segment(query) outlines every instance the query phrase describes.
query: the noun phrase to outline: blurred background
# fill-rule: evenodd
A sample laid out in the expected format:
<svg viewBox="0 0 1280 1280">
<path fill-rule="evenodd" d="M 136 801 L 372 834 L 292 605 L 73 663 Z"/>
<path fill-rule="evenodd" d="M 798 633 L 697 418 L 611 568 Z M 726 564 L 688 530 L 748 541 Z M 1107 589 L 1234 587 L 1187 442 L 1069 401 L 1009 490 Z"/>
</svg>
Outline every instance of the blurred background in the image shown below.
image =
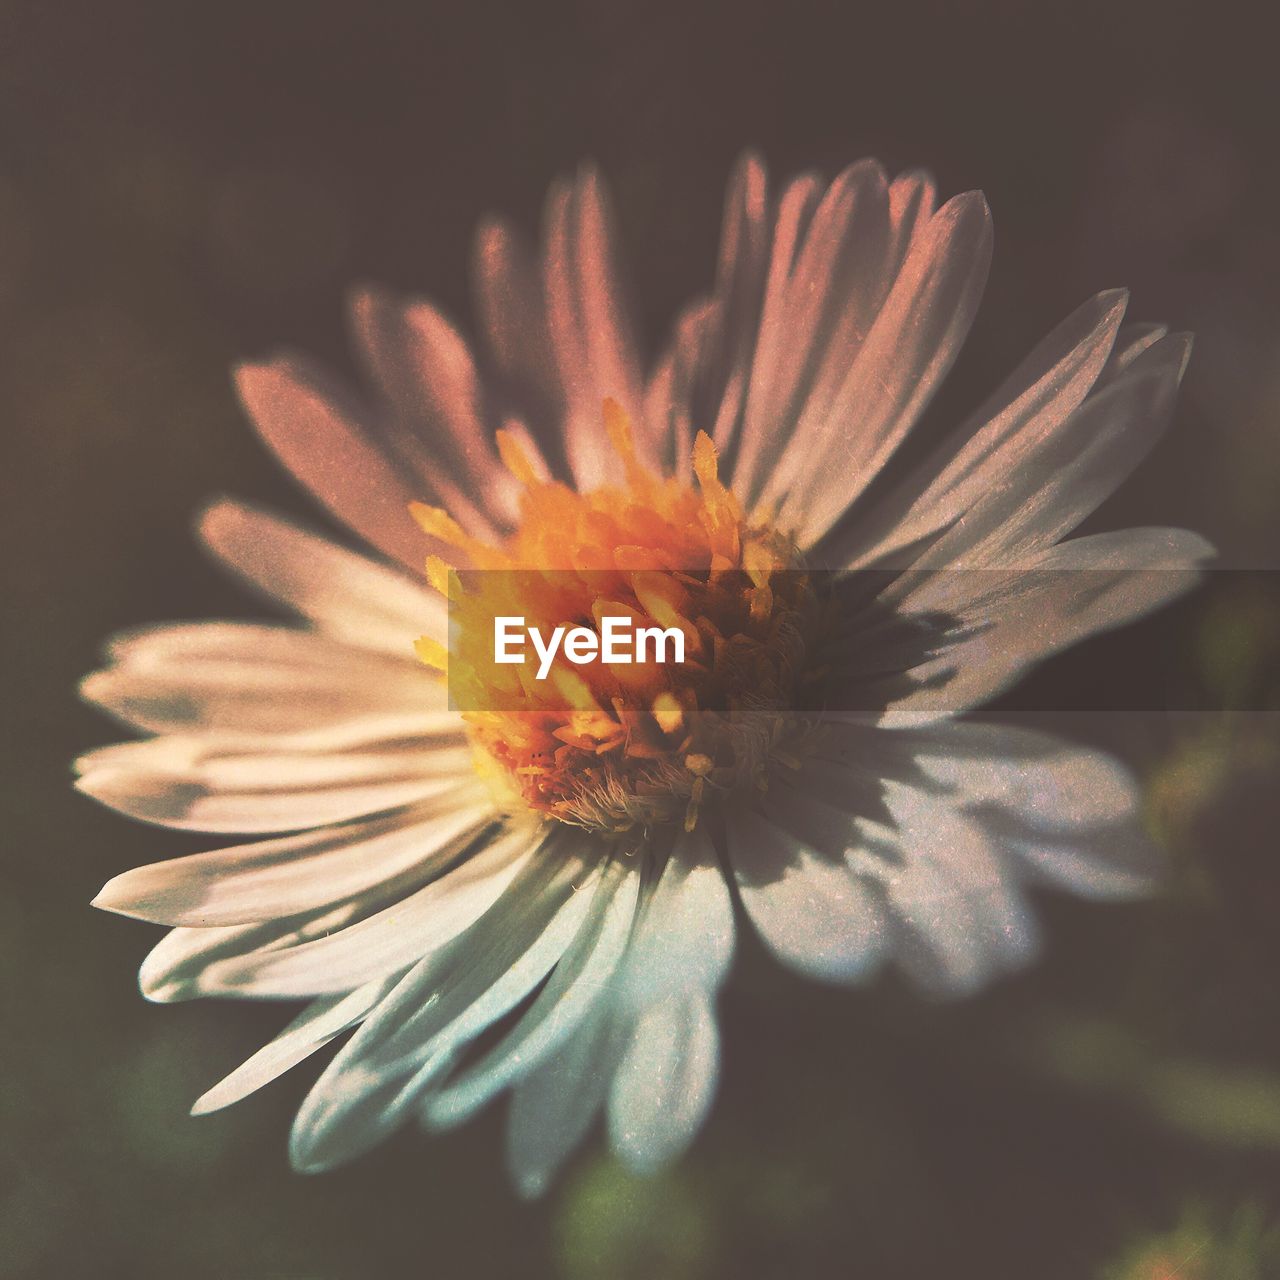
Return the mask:
<svg viewBox="0 0 1280 1280">
<path fill-rule="evenodd" d="M 189 521 L 209 496 L 230 491 L 324 523 L 254 441 L 230 395 L 229 367 L 285 342 L 347 368 L 342 300 L 358 280 L 426 293 L 465 318 L 470 230 L 490 210 L 535 224 L 548 180 L 591 155 L 613 181 L 644 334 L 656 345 L 678 303 L 710 283 L 724 179 L 743 145 L 760 147 L 776 175 L 875 154 L 891 167 L 929 166 L 946 194 L 982 186 L 996 212 L 996 259 L 983 313 L 939 414 L 971 406 L 1056 320 L 1100 287 L 1130 285 L 1133 318 L 1165 320 L 1199 335 L 1174 430 L 1097 522 L 1186 524 L 1214 540 L 1227 567 L 1275 567 L 1280 528 L 1280 113 L 1266 5 L 1159 1 L 693 4 L 616 0 L 526 4 L 0 1 L 0 397 L 6 692 L 0 892 L 0 1273 L 6 1276 L 727 1278 L 837 1276 L 865 1280 L 1267 1280 L 1280 1275 L 1280 1022 L 1278 1018 L 1280 750 L 1263 708 L 1280 709 L 1280 613 L 1257 579 L 1229 578 L 1122 634 L 1097 640 L 1036 676 L 1050 690 L 1107 669 L 1168 681 L 1167 706 L 1204 701 L 1250 714 L 1114 716 L 1086 729 L 1139 769 L 1175 872 L 1160 901 L 1112 908 L 1046 899 L 1046 957 L 1034 970 L 964 1004 L 927 1004 L 888 979 L 854 992 L 816 988 L 782 974 L 744 937 L 723 1004 L 726 1070 L 710 1123 L 684 1162 L 653 1182 L 630 1179 L 592 1141 L 542 1203 L 517 1202 L 502 1171 L 501 1110 L 433 1142 L 410 1132 L 348 1169 L 311 1179 L 287 1171 L 286 1130 L 315 1062 L 226 1113 L 191 1120 L 190 1101 L 277 1030 L 293 1010 L 256 1005 L 147 1006 L 132 975 L 158 931 L 88 909 L 99 885 L 125 867 L 210 846 L 117 819 L 70 792 L 67 761 L 117 733 L 73 694 L 109 631 L 153 620 L 256 612 L 196 551 Z"/>
</svg>

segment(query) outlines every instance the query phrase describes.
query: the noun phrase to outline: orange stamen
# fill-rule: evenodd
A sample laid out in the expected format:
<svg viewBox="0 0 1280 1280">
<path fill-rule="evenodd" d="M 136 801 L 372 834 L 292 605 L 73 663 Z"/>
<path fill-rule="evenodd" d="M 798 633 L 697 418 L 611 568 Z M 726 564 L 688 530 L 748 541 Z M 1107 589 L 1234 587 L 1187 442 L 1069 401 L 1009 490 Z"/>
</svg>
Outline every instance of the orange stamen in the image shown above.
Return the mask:
<svg viewBox="0 0 1280 1280">
<path fill-rule="evenodd" d="M 625 481 L 582 493 L 543 476 L 515 431 L 497 432 L 498 457 L 522 487 L 518 528 L 497 546 L 472 538 L 444 510 L 414 503 L 412 516 L 429 536 L 458 549 L 469 569 L 523 571 L 472 574 L 433 554 L 427 561 L 427 581 L 450 600 L 450 650 L 428 638 L 417 642 L 418 657 L 436 670 L 448 670 L 455 705 L 478 708 L 464 713 L 482 774 L 500 783 L 523 805 L 561 820 L 611 832 L 666 819 L 695 825 L 711 776 L 754 775 L 771 736 L 735 729 L 737 698 L 756 706 L 763 692 L 790 674 L 773 652 L 780 612 L 796 609 L 794 593 L 781 590 L 775 571 L 795 563 L 793 550 L 777 534 L 745 523 L 738 500 L 719 479 L 717 450 L 701 431 L 693 447 L 693 482 L 652 472 L 640 461 L 631 422 L 618 401 L 603 402 L 603 427 L 622 466 Z M 529 664 L 493 664 L 493 617 L 519 615 L 546 636 L 557 626 L 582 618 L 628 617 L 635 626 L 678 627 L 685 636 L 685 664 L 677 667 L 654 663 L 570 665 L 562 652 L 540 682 Z M 726 710 L 699 710 L 715 702 Z"/>
</svg>

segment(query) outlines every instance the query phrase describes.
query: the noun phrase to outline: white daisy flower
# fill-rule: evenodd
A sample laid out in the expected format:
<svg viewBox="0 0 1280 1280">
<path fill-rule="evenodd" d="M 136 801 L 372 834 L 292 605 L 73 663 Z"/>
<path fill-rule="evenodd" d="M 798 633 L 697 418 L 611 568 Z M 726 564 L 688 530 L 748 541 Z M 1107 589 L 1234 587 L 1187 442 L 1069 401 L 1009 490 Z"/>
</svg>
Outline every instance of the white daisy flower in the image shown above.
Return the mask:
<svg viewBox="0 0 1280 1280">
<path fill-rule="evenodd" d="M 210 995 L 310 1001 L 279 1036 L 195 1103 L 203 1113 L 239 1100 L 344 1033 L 351 1033 L 303 1103 L 290 1142 L 296 1168 L 322 1170 L 363 1152 L 406 1121 L 453 1126 L 510 1088 L 509 1164 L 520 1189 L 539 1192 L 603 1108 L 612 1149 L 633 1168 L 650 1171 L 682 1152 L 707 1114 L 719 1072 L 715 1003 L 734 949 L 734 903 L 781 962 L 820 980 L 857 983 L 891 962 L 932 992 L 965 993 L 1029 960 L 1036 942 L 1024 891 L 1043 882 L 1101 898 L 1143 891 L 1153 870 L 1131 777 L 1111 758 L 1037 733 L 957 720 L 1051 652 L 1147 612 L 1184 588 L 1209 549 L 1196 535 L 1168 528 L 1069 537 L 1138 462 L 1165 427 L 1189 350 L 1187 337 L 1122 323 L 1124 293 L 1100 294 L 1063 322 L 970 419 L 930 447 L 898 452 L 965 340 L 987 273 L 992 227 L 978 192 L 938 205 L 930 178 L 860 161 L 827 185 L 807 174 L 771 196 L 762 163 L 748 155 L 731 179 L 714 289 L 680 315 L 669 349 L 648 369 L 631 334 L 607 195 L 593 169 L 551 189 L 539 253 L 501 223 L 479 230 L 474 264 L 481 344 L 474 350 L 436 307 L 365 291 L 353 301 L 354 333 L 373 391 L 358 399 L 295 355 L 240 369 L 239 394 L 261 435 L 295 477 L 379 555 L 372 560 L 240 503 L 218 502 L 201 519 L 201 535 L 218 559 L 299 618 L 299 626 L 221 622 L 162 626 L 117 638 L 83 693 L 148 738 L 94 751 L 78 762 L 82 791 L 145 822 L 251 841 L 134 870 L 109 881 L 96 905 L 173 928 L 141 967 L 142 992 L 156 1002 Z M 601 669 L 557 676 L 561 708 L 450 710 L 445 678 L 451 568 L 563 569 L 575 617 L 613 606 L 684 628 L 695 660 L 628 679 Z M 842 600 L 837 645 L 808 643 L 799 567 L 886 571 Z M 528 586 L 522 604 L 549 619 L 557 606 Z M 851 712 L 793 711 L 800 683 L 814 706 L 850 706 Z"/>
</svg>

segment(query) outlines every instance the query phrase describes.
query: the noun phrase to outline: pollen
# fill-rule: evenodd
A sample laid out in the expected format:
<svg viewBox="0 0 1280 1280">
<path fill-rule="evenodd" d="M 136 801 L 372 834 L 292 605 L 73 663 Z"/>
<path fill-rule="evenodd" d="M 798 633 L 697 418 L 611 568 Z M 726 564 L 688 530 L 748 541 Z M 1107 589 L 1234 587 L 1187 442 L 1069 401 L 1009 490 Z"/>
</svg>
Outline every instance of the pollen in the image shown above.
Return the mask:
<svg viewBox="0 0 1280 1280">
<path fill-rule="evenodd" d="M 706 807 L 741 787 L 758 786 L 783 740 L 816 607 L 792 540 L 765 524 L 748 520 L 736 496 L 720 481 L 717 451 L 709 436 L 697 434 L 690 476 L 664 476 L 641 460 L 631 421 L 618 402 L 606 400 L 600 426 L 619 462 L 622 481 L 581 493 L 540 473 L 514 434 L 498 432 L 499 457 L 521 487 L 518 525 L 501 543 L 473 539 L 445 511 L 415 503 L 411 511 L 423 530 L 456 551 L 456 565 L 433 555 L 426 563 L 427 581 L 450 602 L 449 646 L 419 642 L 421 661 L 448 674 L 451 700 L 464 714 L 479 770 L 505 805 L 597 831 L 621 833 L 668 822 L 693 829 Z M 536 680 L 527 666 L 494 664 L 493 618 L 515 614 L 548 635 L 556 626 L 599 625 L 603 617 L 625 617 L 637 627 L 677 628 L 685 638 L 683 663 L 573 665 L 558 657 L 545 680 Z"/>
</svg>

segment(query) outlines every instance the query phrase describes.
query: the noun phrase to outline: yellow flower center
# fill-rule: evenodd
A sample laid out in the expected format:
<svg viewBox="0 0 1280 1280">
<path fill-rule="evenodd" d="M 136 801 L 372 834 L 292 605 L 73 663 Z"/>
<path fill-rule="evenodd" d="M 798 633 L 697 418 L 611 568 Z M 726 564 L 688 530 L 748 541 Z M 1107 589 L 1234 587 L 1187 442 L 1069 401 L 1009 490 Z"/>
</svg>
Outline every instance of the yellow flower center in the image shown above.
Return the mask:
<svg viewBox="0 0 1280 1280">
<path fill-rule="evenodd" d="M 792 542 L 764 524 L 747 521 L 736 498 L 719 480 L 715 446 L 700 432 L 692 454 L 696 482 L 654 474 L 637 460 L 629 420 L 616 402 L 604 402 L 604 426 L 624 469 L 625 483 L 579 493 L 561 483 L 542 479 L 514 436 L 499 432 L 500 457 L 522 486 L 520 526 L 500 546 L 471 538 L 441 509 L 415 505 L 412 512 L 425 531 L 462 551 L 470 567 L 458 570 L 433 556 L 426 562 L 429 581 L 450 599 L 449 647 L 425 638 L 418 643 L 419 657 L 449 674 L 451 701 L 464 712 L 480 769 L 508 802 L 589 829 L 615 832 L 677 820 L 692 830 L 703 803 L 739 785 L 762 785 L 771 756 L 782 758 L 814 600 Z M 627 618 L 633 627 L 677 628 L 684 636 L 685 661 L 575 665 L 559 654 L 543 680 L 532 665 L 498 665 L 494 660 L 494 618 L 515 615 L 548 636 L 557 625 L 600 626 L 602 617 Z"/>
</svg>

